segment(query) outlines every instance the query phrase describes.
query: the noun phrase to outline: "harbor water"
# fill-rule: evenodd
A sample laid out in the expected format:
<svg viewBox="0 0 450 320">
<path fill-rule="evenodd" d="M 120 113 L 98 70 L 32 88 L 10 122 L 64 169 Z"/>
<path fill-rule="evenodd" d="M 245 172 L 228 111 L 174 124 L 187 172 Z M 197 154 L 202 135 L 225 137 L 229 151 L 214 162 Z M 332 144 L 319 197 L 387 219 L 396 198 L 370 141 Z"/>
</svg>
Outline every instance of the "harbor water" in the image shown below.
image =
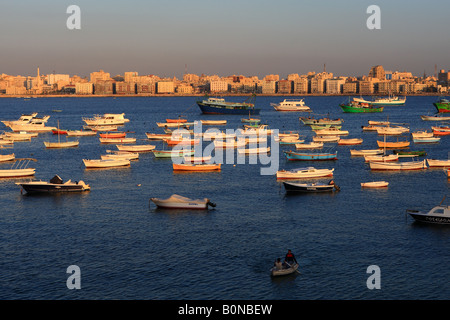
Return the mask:
<svg viewBox="0 0 450 320">
<path fill-rule="evenodd" d="M 350 157 L 350 149 L 375 149 L 377 140 L 384 140 L 374 132 L 366 132 L 361 129 L 370 120 L 389 121 L 408 125 L 411 131 L 424 130 L 440 123 L 421 120 L 420 115 L 432 115 L 436 110 L 432 104 L 438 97 L 410 96 L 404 106 L 386 106 L 381 113 L 343 113 L 339 106 L 348 97 L 305 97 L 305 103 L 316 117 L 343 118 L 342 130 L 349 130 L 348 138 L 363 138 L 363 144 L 355 146 L 339 146 L 335 143 L 325 145 L 324 150 L 338 150 L 338 160 L 315 162 L 288 162 L 282 151 L 294 150 L 295 146 L 278 146 L 279 170 L 303 167 L 334 168 L 334 181 L 340 188 L 339 192 L 320 194 L 287 194 L 275 175 L 260 175 L 261 163 L 223 163 L 220 172 L 173 173 L 171 159 L 156 159 L 152 153 L 144 153 L 127 168 L 89 170 L 84 167 L 82 159 L 98 159 L 109 150 L 116 150 L 115 145 L 100 144 L 98 136 L 78 137 L 79 147 L 67 149 L 46 149 L 43 141 L 58 141 L 52 133 L 41 133 L 30 141 L 15 142 L 13 149 L 1 149 L 2 154 L 15 153 L 16 158 L 32 158 L 38 160 L 27 165 L 36 168 L 35 179 L 50 180 L 56 173 L 64 180 L 83 181 L 91 186 L 91 191 L 79 194 L 23 195 L 16 182 L 30 179 L 1 179 L 0 185 L 0 300 L 112 299 L 155 300 L 370 300 L 399 299 L 440 300 L 450 297 L 450 284 L 446 281 L 450 276 L 450 226 L 419 224 L 406 214 L 406 209 L 414 208 L 428 210 L 439 204 L 450 188 L 444 169 L 431 168 L 408 172 L 373 172 L 362 157 Z M 202 115 L 194 97 L 95 97 L 89 98 L 0 98 L 0 120 L 15 120 L 22 114 L 34 112 L 51 116 L 47 125 L 69 130 L 82 129 L 82 118 L 105 113 L 123 113 L 130 121 L 120 128 L 137 139 L 137 144 L 152 143 L 158 149 L 169 148 L 161 141 L 148 141 L 145 132 L 164 133 L 155 123 L 180 116 L 192 120 L 228 120 L 220 130 L 241 128 L 241 115 Z M 277 112 L 269 103 L 281 101 L 285 97 L 256 97 L 256 107 L 261 109 L 260 118 L 273 129 L 298 131 L 309 143 L 314 133 L 299 121 L 299 116 L 309 116 L 306 112 Z M 209 198 L 217 207 L 206 211 L 174 210 L 157 209 L 149 199 L 153 197 L 165 198 L 177 194 L 191 198 Z M 282 258 L 290 248 L 299 262 L 301 274 L 271 279 L 270 269 L 277 258 Z M 439 143 L 418 145 L 411 142 L 410 150 L 426 150 L 428 159 L 449 159 L 450 136 L 443 136 Z M 80 268 L 81 290 L 69 290 L 66 282 L 71 275 L 66 269 L 74 264 Z M 368 289 L 369 266 L 379 267 L 380 289 Z M 381 189 L 362 189 L 360 182 L 387 180 L 390 187 Z M 229 101 L 243 101 L 246 97 L 228 97 Z M 0 169 L 10 168 L 12 163 L 0 163 Z M 327 182 L 330 178 L 313 180 Z"/>
</svg>

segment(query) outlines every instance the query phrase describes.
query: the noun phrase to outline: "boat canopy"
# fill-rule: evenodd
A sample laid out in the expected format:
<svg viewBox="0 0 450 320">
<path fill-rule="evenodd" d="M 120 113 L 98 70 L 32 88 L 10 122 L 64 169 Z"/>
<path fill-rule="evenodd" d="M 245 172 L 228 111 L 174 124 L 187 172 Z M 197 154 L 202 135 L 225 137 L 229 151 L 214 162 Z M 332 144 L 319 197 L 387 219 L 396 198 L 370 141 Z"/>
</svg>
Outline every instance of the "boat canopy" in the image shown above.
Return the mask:
<svg viewBox="0 0 450 320">
<path fill-rule="evenodd" d="M 55 175 L 50 181 L 50 183 L 55 184 L 63 184 L 63 180 L 57 175 Z"/>
</svg>

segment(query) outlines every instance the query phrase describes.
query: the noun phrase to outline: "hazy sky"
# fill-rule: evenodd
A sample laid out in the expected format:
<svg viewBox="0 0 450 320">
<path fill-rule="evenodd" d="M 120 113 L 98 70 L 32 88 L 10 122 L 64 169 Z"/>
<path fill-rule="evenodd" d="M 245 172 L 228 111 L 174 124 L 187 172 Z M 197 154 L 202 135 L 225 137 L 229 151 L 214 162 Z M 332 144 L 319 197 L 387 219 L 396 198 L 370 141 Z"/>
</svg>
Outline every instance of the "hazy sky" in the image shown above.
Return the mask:
<svg viewBox="0 0 450 320">
<path fill-rule="evenodd" d="M 287 0 L 268 1 L 264 0 L 130 0 L 126 1 L 48 0 L 0 0 L 0 73 L 19 75 L 35 75 L 38 65 L 42 74 L 57 73 L 86 76 L 92 71 L 105 70 L 113 76 L 128 71 L 137 71 L 140 75 L 151 74 L 181 78 L 187 64 L 187 73 L 229 75 L 237 74 L 263 76 L 267 74 L 278 74 L 283 78 L 290 73 L 304 74 L 310 71 L 322 72 L 325 62 L 327 71 L 339 76 L 357 76 L 367 74 L 371 66 L 381 64 L 388 70 L 411 71 L 415 75 L 434 74 L 435 63 L 439 69 L 450 69 L 450 0 L 421 1 L 417 0 L 378 1 L 352 0 L 321 0 L 317 1 Z M 65 26 L 70 14 L 66 14 L 67 7 L 73 4 L 81 8 L 81 30 L 70 30 Z M 381 30 L 369 30 L 365 24 L 370 15 L 366 11 L 369 5 L 378 5 L 381 10 Z"/>
</svg>

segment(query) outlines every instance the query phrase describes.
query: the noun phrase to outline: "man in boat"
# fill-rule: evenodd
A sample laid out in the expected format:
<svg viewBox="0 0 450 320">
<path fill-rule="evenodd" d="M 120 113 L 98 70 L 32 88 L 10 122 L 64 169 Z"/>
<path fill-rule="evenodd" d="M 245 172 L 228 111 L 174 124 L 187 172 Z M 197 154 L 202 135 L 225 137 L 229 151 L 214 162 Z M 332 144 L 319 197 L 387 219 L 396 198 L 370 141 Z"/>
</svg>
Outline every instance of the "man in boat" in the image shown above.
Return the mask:
<svg viewBox="0 0 450 320">
<path fill-rule="evenodd" d="M 289 248 L 288 251 L 285 257 L 285 262 L 290 265 L 295 264 L 293 263 L 297 263 L 297 261 L 294 255 Z"/>
<path fill-rule="evenodd" d="M 277 270 L 280 270 L 284 268 L 283 263 L 282 263 L 280 258 L 279 258 L 275 261 L 274 265 Z"/>
</svg>

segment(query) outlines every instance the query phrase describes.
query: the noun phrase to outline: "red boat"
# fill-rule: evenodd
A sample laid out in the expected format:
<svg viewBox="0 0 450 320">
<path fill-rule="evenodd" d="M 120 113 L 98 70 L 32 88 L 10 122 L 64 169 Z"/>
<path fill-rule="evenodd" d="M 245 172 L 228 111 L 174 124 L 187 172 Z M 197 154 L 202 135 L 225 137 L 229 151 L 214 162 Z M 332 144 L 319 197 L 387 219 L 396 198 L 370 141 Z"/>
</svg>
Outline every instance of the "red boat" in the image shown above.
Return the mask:
<svg viewBox="0 0 450 320">
<path fill-rule="evenodd" d="M 438 126 L 432 126 L 433 134 L 433 135 L 438 136 L 450 135 L 450 126 L 444 126 L 436 127 Z"/>
<path fill-rule="evenodd" d="M 53 129 L 52 128 L 52 133 L 58 135 L 56 134 L 62 135 L 67 134 L 67 130 Z"/>
<path fill-rule="evenodd" d="M 126 134 L 125 132 L 115 132 L 113 133 L 109 133 L 99 134 L 101 138 L 125 138 Z"/>
<path fill-rule="evenodd" d="M 178 118 L 180 119 L 166 119 L 166 122 L 169 123 L 183 123 L 187 122 L 187 119 L 182 119 Z"/>
</svg>

